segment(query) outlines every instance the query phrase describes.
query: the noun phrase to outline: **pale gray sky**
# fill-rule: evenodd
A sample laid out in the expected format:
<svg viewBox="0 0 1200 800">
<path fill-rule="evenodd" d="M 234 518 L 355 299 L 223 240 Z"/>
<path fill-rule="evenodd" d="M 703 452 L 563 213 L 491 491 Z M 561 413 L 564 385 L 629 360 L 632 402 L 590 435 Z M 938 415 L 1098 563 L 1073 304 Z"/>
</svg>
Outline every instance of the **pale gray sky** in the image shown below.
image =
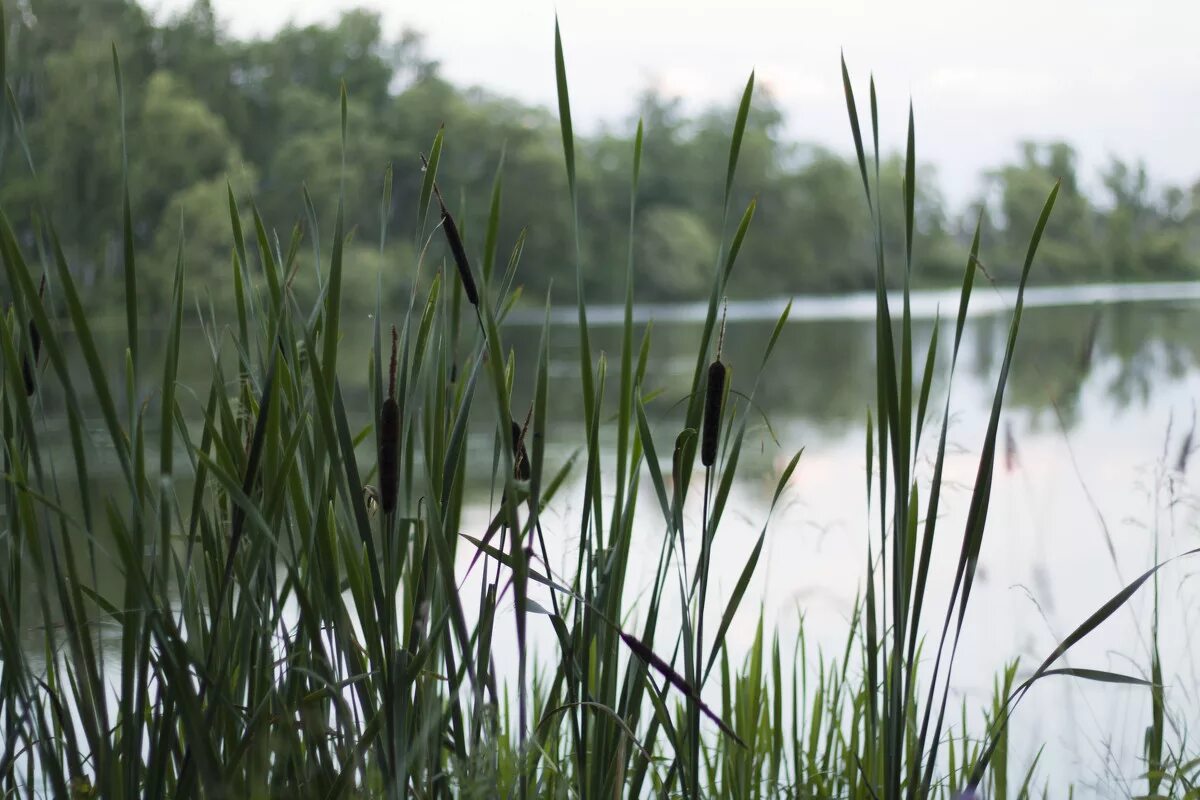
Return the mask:
<svg viewBox="0 0 1200 800">
<path fill-rule="evenodd" d="M 1146 161 L 1154 180 L 1189 184 L 1200 176 L 1200 4 L 1183 0 L 989 0 L 925 0 L 900 4 L 859 0 L 750 0 L 744 3 L 710 0 L 441 0 L 432 3 L 379 0 L 213 0 L 235 35 L 268 34 L 285 23 L 333 19 L 343 9 L 362 6 L 380 11 L 390 32 L 409 26 L 427 34 L 429 54 L 441 61 L 447 77 L 548 106 L 554 103 L 553 27 L 556 10 L 562 24 L 576 125 L 625 120 L 639 91 L 653 83 L 698 105 L 735 99 L 752 67 L 786 112 L 792 137 L 850 150 L 838 60 L 843 48 L 853 76 L 864 86 L 870 70 L 878 76 L 884 140 L 897 146 L 903 142 L 906 103 L 911 94 L 916 109 L 919 158 L 937 163 L 947 195 L 956 202 L 975 192 L 979 171 L 1009 156 L 1018 138 L 1065 138 L 1080 147 L 1088 182 L 1108 154 Z M 188 0 L 147 0 L 151 8 L 178 8 Z"/>
</svg>

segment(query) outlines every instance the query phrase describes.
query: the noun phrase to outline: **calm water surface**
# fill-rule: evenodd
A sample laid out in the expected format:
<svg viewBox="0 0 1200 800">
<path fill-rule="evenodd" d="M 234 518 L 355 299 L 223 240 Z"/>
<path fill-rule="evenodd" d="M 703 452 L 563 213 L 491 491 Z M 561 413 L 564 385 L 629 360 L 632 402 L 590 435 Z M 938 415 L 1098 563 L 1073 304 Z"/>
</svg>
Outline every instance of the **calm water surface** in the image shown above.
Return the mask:
<svg viewBox="0 0 1200 800">
<path fill-rule="evenodd" d="M 1192 465 L 1187 451 L 1200 395 L 1200 286 L 1088 287 L 1034 291 L 1023 321 L 1001 421 L 1002 439 L 980 569 L 954 678 L 951 703 L 979 707 L 989 702 L 995 673 L 1016 657 L 1027 674 L 1095 609 L 1153 563 L 1155 558 L 1200 546 L 1200 461 Z M 714 546 L 720 593 L 730 591 L 761 527 L 778 474 L 798 447 L 806 451 L 770 526 L 760 572 L 731 636 L 735 652 L 752 644 L 757 597 L 787 650 L 798 639 L 802 619 L 812 665 L 819 645 L 828 657 L 841 653 L 866 559 L 865 417 L 875 389 L 873 299 L 852 297 L 800 302 L 754 398 L 763 416 L 753 419 L 730 512 Z M 1027 763 L 1043 744 L 1041 775 L 1055 788 L 1072 781 L 1082 793 L 1126 797 L 1145 790 L 1138 759 L 1151 712 L 1148 691 L 1051 677 L 1029 694 L 1012 722 L 1014 769 Z M 1009 320 L 1012 296 L 988 289 L 976 293 L 953 388 L 943 502 L 926 620 L 939 621 L 946 604 Z M 1160 634 L 1168 701 L 1180 730 L 1192 730 L 1200 720 L 1200 647 L 1190 640 L 1199 611 L 1198 562 L 1178 562 L 1160 573 Z M 698 308 L 647 308 L 640 316 L 654 319 L 654 356 L 649 372 L 662 388 L 660 452 L 669 446 L 679 423 L 666 407 L 684 396 L 694 363 Z M 1153 590 L 1149 587 L 1069 655 L 1063 664 L 1148 676 Z M 917 346 L 923 352 L 935 324 L 941 324 L 941 354 L 922 455 L 921 496 L 925 498 L 944 401 L 957 295 L 928 294 L 915 301 Z M 735 388 L 747 393 L 782 302 L 732 305 L 723 358 L 733 368 Z M 642 564 L 653 565 L 662 538 L 656 504 L 648 480 L 643 488 Z M 567 386 L 578 371 L 571 330 L 563 330 L 553 365 Z M 559 506 L 565 557 L 580 509 Z M 619 353 L 618 330 L 594 333 L 593 348 Z M 564 416 L 577 418 L 576 397 L 558 394 Z M 612 310 L 598 309 L 591 316 L 605 323 L 615 318 Z M 649 587 L 649 566 L 634 589 Z"/>
</svg>

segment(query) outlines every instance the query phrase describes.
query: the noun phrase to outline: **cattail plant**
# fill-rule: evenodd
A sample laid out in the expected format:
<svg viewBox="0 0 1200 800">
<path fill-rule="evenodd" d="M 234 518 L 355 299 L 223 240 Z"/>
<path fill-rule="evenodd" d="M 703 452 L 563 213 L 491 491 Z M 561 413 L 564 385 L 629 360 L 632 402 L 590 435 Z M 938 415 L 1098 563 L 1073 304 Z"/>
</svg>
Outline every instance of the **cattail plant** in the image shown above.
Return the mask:
<svg viewBox="0 0 1200 800">
<path fill-rule="evenodd" d="M 26 395 L 31 396 L 36 392 L 36 381 L 34 369 L 28 354 L 23 354 L 22 359 L 22 373 Z"/>
<path fill-rule="evenodd" d="M 463 288 L 469 302 L 478 310 L 479 304 L 479 294 L 473 277 L 463 241 L 459 230 L 445 203 L 438 185 L 435 180 L 432 184 L 432 191 L 437 200 L 440 211 L 440 223 L 445 235 L 457 268 Z M 421 158 L 424 171 L 430 169 L 430 162 L 423 154 Z"/>
<path fill-rule="evenodd" d="M 725 366 L 718 357 L 709 367 L 702 434 L 701 460 L 704 467 L 711 467 L 716 459 L 719 432 L 726 374 Z"/>
<path fill-rule="evenodd" d="M 41 340 L 41 335 L 34 320 L 30 319 L 28 324 L 29 344 L 29 351 L 22 356 L 22 373 L 26 395 L 31 396 L 36 392 L 36 368 L 40 358 Z M 39 298 L 44 297 L 46 281 L 43 274 L 39 287 Z"/>
<path fill-rule="evenodd" d="M 68 262 L 55 252 L 56 280 L 83 368 L 54 386 L 79 458 L 48 457 L 60 449 L 58 426 L 36 424 L 21 390 L 34 391 L 42 348 L 57 371 L 66 366 L 58 330 L 43 317 L 35 277 L 4 210 L 0 208 L 0 266 L 19 309 L 34 308 L 41 326 L 0 327 L 5 367 L 23 359 L 24 384 L 0 384 L 0 426 L 8 443 L 2 495 L 6 536 L 0 536 L 0 796 L 142 796 L 150 798 L 322 793 L 331 797 L 714 797 L 908 798 L 968 800 L 1005 794 L 985 770 L 1009 757 L 1007 718 L 1033 682 L 1058 674 L 1143 686 L 1143 679 L 1055 663 L 1155 575 L 1155 565 L 1069 634 L 1026 682 L 998 689 L 985 739 L 944 727 L 952 668 L 986 525 L 1002 403 L 1033 253 L 1055 195 L 1043 211 L 1025 262 L 945 616 L 932 631 L 926 582 L 941 532 L 938 509 L 951 406 L 946 396 L 932 480 L 917 470 L 939 326 L 934 326 L 921 392 L 911 392 L 914 362 L 907 279 L 903 317 L 892 323 L 880 243 L 876 315 L 876 435 L 868 425 L 868 506 L 880 514 L 870 531 L 863 596 L 851 615 L 840 661 L 809 657 L 802 632 L 791 660 L 790 689 L 779 642 L 766 654 L 763 615 L 745 667 L 737 667 L 733 629 L 766 547 L 767 522 L 791 481 L 800 454 L 782 471 L 757 538 L 719 615 L 707 615 L 710 557 L 730 508 L 749 412 L 721 419 L 731 376 L 724 362 L 720 301 L 756 204 L 751 202 L 716 271 L 688 386 L 686 423 L 674 442 L 667 476 L 643 392 L 651 334 L 634 350 L 632 283 L 640 127 L 636 141 L 617 425 L 606 424 L 605 358 L 594 364 L 577 257 L 578 343 L 587 443 L 576 451 L 588 470 L 578 482 L 576 453 L 546 476 L 552 391 L 550 308 L 542 327 L 531 411 L 516 421 L 498 311 L 512 302 L 520 241 L 504 278 L 492 283 L 501 196 L 498 171 L 480 275 L 490 303 L 481 305 L 460 232 L 434 183 L 442 136 L 439 131 L 422 181 L 417 237 L 424 238 L 434 195 L 464 292 L 476 309 L 480 350 L 459 363 L 459 304 L 435 276 L 425 306 L 398 379 L 398 332 L 393 326 L 389 370 L 375 344 L 371 410 L 355 407 L 337 370 L 344 233 L 340 211 L 322 304 L 302 316 L 276 300 L 281 275 L 295 275 L 296 246 L 280 263 L 277 248 L 259 247 L 267 282 L 251 281 L 237 204 L 228 197 L 241 353 L 271 356 L 239 359 L 239 392 L 230 392 L 219 351 L 211 352 L 207 406 L 179 401 L 184 259 L 178 259 L 175 302 L 161 388 L 162 436 L 128 428 L 113 398 L 120 395 Z M 504 492 L 485 533 L 473 535 L 477 377 L 490 373 L 501 447 L 504 416 L 510 419 L 511 464 L 493 463 L 492 486 Z M 1147 736 L 1148 796 L 1179 797 L 1167 784 L 1174 757 L 1162 739 L 1165 696 L 1156 643 L 1151 670 L 1155 734 Z M 651 588 L 629 605 L 641 565 L 644 481 L 652 483 L 665 526 Z M 113 588 L 83 576 L 76 535 L 45 536 L 52 529 L 92 531 L 104 527 L 103 566 L 124 578 Z M 376 412 L 378 490 L 362 485 L 355 411 Z M 556 35 L 556 74 L 572 208 L 578 210 L 565 64 Z M 185 484 L 166 480 L 160 495 L 146 489 L 156 454 L 165 479 L 178 452 L 193 465 L 189 502 L 168 501 Z M 517 665 L 512 683 L 497 666 L 498 622 L 509 613 L 505 592 L 512 598 Z M 725 181 L 726 213 L 751 100 L 752 76 L 738 110 Z M 705 471 L 700 530 L 683 510 L 698 448 Z M 953 373 L 977 262 L 978 232 L 968 262 L 949 364 Z M 481 557 L 497 564 L 480 582 L 479 613 L 466 608 L 465 580 Z M 131 345 L 137 341 L 138 298 L 130 254 L 125 277 Z M 115 455 L 120 469 L 91 475 L 88 439 Z M 550 659 L 534 659 L 533 614 L 548 621 Z M 555 575 L 542 524 L 562 542 L 567 574 Z M 909 149 L 906 206 L 910 246 L 916 158 Z M 922 641 L 936 647 L 932 672 L 917 680 Z M 70 478 L 79 503 L 52 502 L 61 477 Z M 752 388 L 789 317 L 789 305 L 774 328 Z M 99 649 L 94 625 L 113 629 L 121 646 Z M 857 118 L 850 102 L 861 175 L 870 179 Z M 413 512 L 396 515 L 402 468 Z M 558 509 L 560 501 L 583 511 L 573 532 Z M 154 539 L 149 511 L 161 495 L 161 537 Z M 1190 433 L 1176 463 L 1182 474 L 1195 444 Z M 254 215 L 258 242 L 270 241 L 270 228 Z M 127 254 L 137 226 L 126 204 Z M 100 407 L 95 427 L 80 411 L 89 402 Z M 391 517 L 373 526 L 371 498 Z M 869 188 L 873 223 L 886 217 Z M 55 463 L 75 463 L 75 477 L 57 474 Z M 640 618 L 636 634 L 612 622 Z M 380 218 L 391 215 L 389 177 Z M 549 592 L 549 611 L 530 594 Z M 89 516 L 103 504 L 107 524 Z M 372 334 L 382 339 L 378 305 Z M 678 624 L 666 621 L 677 598 Z M 313 241 L 324 240 L 312 214 Z"/>
<path fill-rule="evenodd" d="M 388 395 L 381 407 L 380 422 L 379 453 L 378 457 L 381 503 L 383 511 L 388 515 L 396 510 L 399 482 L 398 453 L 399 441 L 400 409 L 395 395 L 396 387 L 398 333 L 393 325 L 391 355 L 389 368 Z"/>
<path fill-rule="evenodd" d="M 458 271 L 465 295 L 470 303 L 478 309 L 479 303 L 479 295 L 473 277 L 463 241 L 457 226 L 445 203 L 440 191 L 435 182 L 434 191 L 440 208 L 441 220 L 441 226 L 444 232 Z"/>
<path fill-rule="evenodd" d="M 723 319 L 716 356 L 709 368 L 702 429 L 701 462 L 706 467 L 711 467 L 716 460 L 722 409 L 724 399 L 727 370 L 721 359 L 725 324 Z"/>
<path fill-rule="evenodd" d="M 462 240 L 456 224 L 446 207 L 439 192 L 438 200 L 441 211 L 442 226 L 454 258 L 467 299 L 473 306 L 478 307 L 479 303 L 479 297 Z"/>
</svg>

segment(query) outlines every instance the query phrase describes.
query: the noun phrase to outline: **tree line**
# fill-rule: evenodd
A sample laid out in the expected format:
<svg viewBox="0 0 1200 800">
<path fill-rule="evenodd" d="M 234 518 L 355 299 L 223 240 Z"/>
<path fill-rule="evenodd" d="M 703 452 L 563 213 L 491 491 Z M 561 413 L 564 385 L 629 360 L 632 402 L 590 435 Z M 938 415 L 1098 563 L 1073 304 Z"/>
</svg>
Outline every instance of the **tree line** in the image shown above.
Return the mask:
<svg viewBox="0 0 1200 800">
<path fill-rule="evenodd" d="M 6 5 L 9 110 L 0 126 L 0 203 L 26 243 L 35 246 L 49 214 L 74 269 L 95 296 L 117 302 L 122 255 L 122 158 L 126 158 L 141 290 L 148 304 L 165 303 L 181 236 L 191 285 L 205 287 L 218 303 L 226 298 L 231 255 L 228 186 L 244 211 L 254 206 L 285 248 L 297 224 L 313 252 L 327 256 L 339 192 L 344 192 L 348 236 L 346 298 L 373 307 L 379 270 L 384 270 L 385 300 L 402 301 L 424 242 L 413 241 L 421 160 L 440 126 L 446 131 L 439 180 L 448 201 L 460 211 L 468 244 L 480 248 L 495 174 L 502 169 L 501 249 L 521 246 L 520 282 L 534 299 L 553 288 L 561 301 L 573 298 L 575 245 L 557 118 L 552 111 L 447 81 L 415 32 L 388 37 L 377 14 L 351 10 L 330 25 L 290 26 L 269 37 L 247 40 L 231 37 L 206 0 L 161 21 L 131 0 L 0 0 Z M 949 208 L 930 165 L 919 164 L 915 214 L 917 274 L 926 285 L 956 282 L 976 219 L 984 223 L 984 270 L 998 283 L 1014 277 L 1048 186 L 1061 178 L 1062 189 L 1040 249 L 1037 279 L 1046 282 L 1200 278 L 1200 186 L 1152 186 L 1142 165 L 1112 159 L 1101 172 L 1099 197 L 1084 193 L 1076 151 L 1066 142 L 1022 142 L 1010 161 L 985 172 L 977 197 L 965 208 Z M 645 131 L 634 248 L 639 300 L 697 299 L 706 291 L 721 235 L 723 169 L 736 101 L 689 116 L 678 99 L 648 91 L 636 99 L 633 120 L 576 140 L 584 280 L 592 301 L 617 300 L 629 245 L 629 192 L 634 129 L 639 118 Z M 875 256 L 855 163 L 845 153 L 786 139 L 783 114 L 768 94 L 759 90 L 744 137 L 735 204 L 756 200 L 756 213 L 731 290 L 740 297 L 862 290 L 874 286 Z M 885 239 L 902 260 L 902 161 L 894 154 L 885 160 L 882 176 Z M 127 148 L 121 148 L 121 111 L 112 62 L 112 48 L 120 55 Z M 349 99 L 344 147 L 338 98 L 343 83 Z M 294 276 L 298 289 L 316 283 L 311 265 Z M 383 203 L 384 173 L 391 166 L 392 197 Z M 441 262 L 435 242 L 428 260 Z"/>
</svg>

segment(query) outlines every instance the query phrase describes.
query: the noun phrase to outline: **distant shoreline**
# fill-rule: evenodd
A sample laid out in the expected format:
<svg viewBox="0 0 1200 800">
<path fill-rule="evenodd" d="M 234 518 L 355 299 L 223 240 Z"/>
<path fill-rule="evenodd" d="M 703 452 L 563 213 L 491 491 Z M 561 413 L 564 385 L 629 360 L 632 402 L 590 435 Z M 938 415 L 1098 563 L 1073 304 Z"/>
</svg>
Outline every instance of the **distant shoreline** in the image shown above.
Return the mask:
<svg viewBox="0 0 1200 800">
<path fill-rule="evenodd" d="M 1063 307 L 1100 304 L 1200 300 L 1200 281 L 1171 282 L 1118 282 L 1028 287 L 1025 293 L 1025 308 Z M 846 294 L 802 294 L 791 297 L 790 321 L 853 320 L 875 318 L 875 292 L 854 292 Z M 633 321 L 639 325 L 648 322 L 685 324 L 703 322 L 708 308 L 707 300 L 682 303 L 633 303 Z M 953 318 L 957 313 L 961 289 L 912 290 L 911 308 L 914 319 Z M 970 301 L 969 314 L 973 317 L 988 316 L 1008 312 L 1015 301 L 1016 287 L 983 286 L 977 281 Z M 728 302 L 728 320 L 732 322 L 775 321 L 782 313 L 790 298 L 779 297 L 759 300 L 732 300 Z M 622 325 L 625 307 L 620 304 L 588 304 L 587 311 L 589 325 L 604 326 Z M 545 310 L 534 307 L 515 308 L 508 316 L 505 323 L 519 326 L 540 325 L 545 318 Z M 556 305 L 550 309 L 550 320 L 556 324 L 577 325 L 577 308 L 572 305 Z M 899 313 L 901 292 L 891 292 L 893 314 Z"/>
</svg>

